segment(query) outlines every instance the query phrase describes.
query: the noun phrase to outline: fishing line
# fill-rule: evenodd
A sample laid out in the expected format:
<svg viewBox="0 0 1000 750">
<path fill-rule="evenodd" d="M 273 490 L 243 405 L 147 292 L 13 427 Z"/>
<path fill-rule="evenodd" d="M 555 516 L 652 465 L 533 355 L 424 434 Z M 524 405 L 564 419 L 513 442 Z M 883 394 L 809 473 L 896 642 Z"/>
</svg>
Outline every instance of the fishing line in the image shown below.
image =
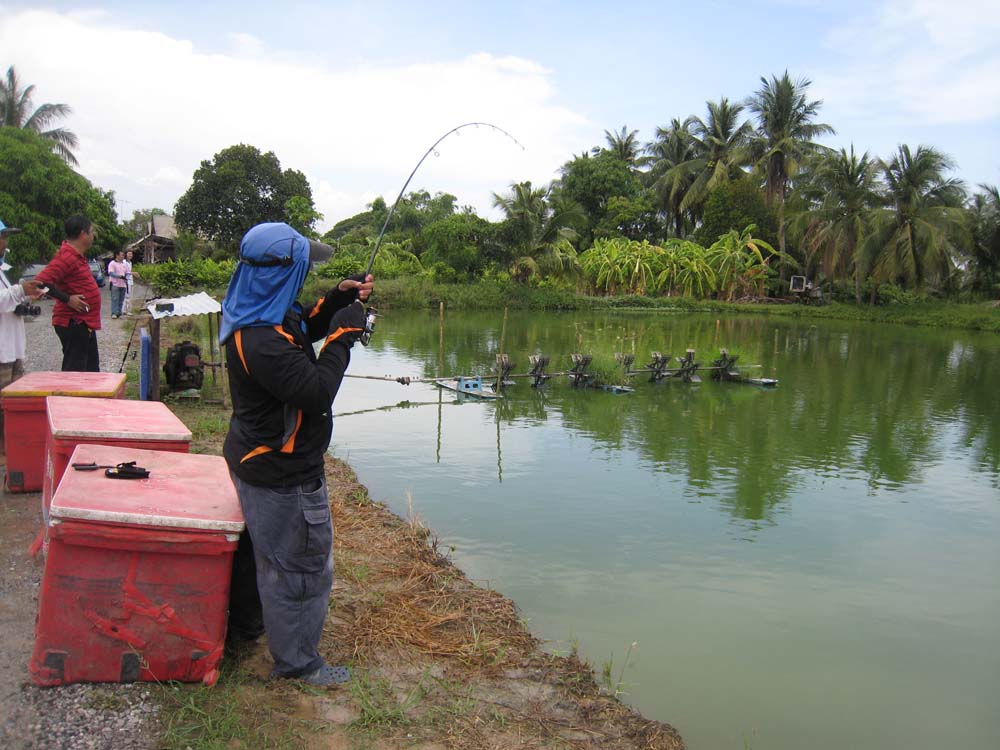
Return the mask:
<svg viewBox="0 0 1000 750">
<path fill-rule="evenodd" d="M 523 151 L 525 147 L 514 136 L 504 129 L 491 123 L 481 122 L 468 122 L 451 129 L 441 136 L 425 153 L 418 162 L 403 185 L 397 197 L 391 207 L 381 228 L 367 266 L 365 274 L 366 276 L 372 272 L 375 259 L 390 221 L 395 211 L 412 179 L 428 156 L 432 154 L 439 156 L 437 149 L 438 145 L 450 136 L 457 133 L 464 128 L 484 126 L 502 134 L 514 142 Z"/>
<path fill-rule="evenodd" d="M 413 177 L 427 158 L 432 154 L 439 156 L 438 146 L 451 135 L 460 135 L 459 131 L 465 128 L 484 126 L 502 134 L 512 141 L 524 151 L 525 147 L 514 136 L 504 129 L 491 123 L 478 121 L 465 123 L 455 127 L 445 133 L 435 141 L 419 160 L 404 183 L 397 197 L 389 210 L 379 233 L 365 272 L 365 278 L 372 273 L 374 263 L 388 226 Z M 373 306 L 369 306 L 366 315 L 365 327 L 360 339 L 361 343 L 367 347 L 373 333 L 377 312 Z"/>
</svg>

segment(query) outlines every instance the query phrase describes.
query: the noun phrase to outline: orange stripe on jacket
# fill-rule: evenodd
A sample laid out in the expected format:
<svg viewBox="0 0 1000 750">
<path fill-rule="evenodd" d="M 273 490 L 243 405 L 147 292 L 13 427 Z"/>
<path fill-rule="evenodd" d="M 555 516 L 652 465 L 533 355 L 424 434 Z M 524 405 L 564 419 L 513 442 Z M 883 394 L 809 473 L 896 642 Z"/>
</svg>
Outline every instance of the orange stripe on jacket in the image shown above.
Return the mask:
<svg viewBox="0 0 1000 750">
<path fill-rule="evenodd" d="M 262 454 L 272 451 L 273 449 L 267 446 L 259 446 L 245 455 L 240 461 L 241 464 L 249 459 Z"/>
<path fill-rule="evenodd" d="M 293 336 L 286 331 L 280 326 L 276 326 L 272 327 L 281 335 L 285 338 L 292 344 L 296 346 L 301 349 L 301 345 L 295 340 Z"/>
<path fill-rule="evenodd" d="M 308 318 L 314 317 L 320 312 L 323 302 L 325 301 L 324 298 L 320 298 L 316 303 L 314 307 L 310 312 Z"/>
<path fill-rule="evenodd" d="M 242 346 L 242 329 L 235 331 L 234 339 L 238 354 L 247 374 L 249 374 L 249 369 L 246 362 Z"/>
<path fill-rule="evenodd" d="M 333 341 L 334 341 L 341 337 L 345 333 L 362 331 L 362 329 L 354 327 L 355 328 L 339 328 L 327 337 L 321 349 L 321 351 L 325 350 L 326 346 Z"/>
</svg>

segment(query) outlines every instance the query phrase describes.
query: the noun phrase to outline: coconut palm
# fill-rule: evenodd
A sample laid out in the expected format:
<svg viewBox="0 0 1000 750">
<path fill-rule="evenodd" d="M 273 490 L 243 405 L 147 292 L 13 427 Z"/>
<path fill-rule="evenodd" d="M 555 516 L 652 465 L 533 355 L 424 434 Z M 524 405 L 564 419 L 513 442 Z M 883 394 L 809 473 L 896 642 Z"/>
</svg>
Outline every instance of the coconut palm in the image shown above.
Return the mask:
<svg viewBox="0 0 1000 750">
<path fill-rule="evenodd" d="M 557 212 L 553 210 L 549 202 L 549 189 L 533 188 L 530 181 L 511 184 L 511 193 L 507 195 L 493 194 L 494 206 L 502 210 L 510 226 L 515 259 L 513 265 L 515 277 L 522 282 L 540 270 L 538 259 L 560 241 L 571 241 L 577 236 L 572 224 L 580 220 L 581 212 L 574 207 Z"/>
<path fill-rule="evenodd" d="M 818 159 L 806 191 L 815 197 L 815 204 L 791 222 L 792 227 L 804 225 L 802 247 L 805 253 L 807 271 L 816 263 L 828 279 L 854 276 L 856 301 L 861 302 L 861 284 L 869 269 L 861 252 L 865 239 L 872 230 L 874 212 L 882 203 L 879 179 L 879 161 L 870 157 L 867 151 L 858 157 L 852 144 L 849 152 L 843 149 L 836 153 L 824 155 Z"/>
<path fill-rule="evenodd" d="M 695 154 L 691 134 L 688 129 L 689 122 L 682 123 L 678 118 L 674 118 L 669 127 L 656 129 L 655 140 L 646 145 L 646 160 L 651 165 L 646 177 L 646 183 L 656 196 L 658 209 L 666 216 L 668 226 L 672 225 L 676 237 L 683 237 L 685 222 L 685 213 L 681 206 L 685 196 L 693 180 L 692 174 L 684 170 L 675 168 L 692 160 Z"/>
<path fill-rule="evenodd" d="M 1000 290 L 1000 193 L 997 186 L 981 184 L 980 189 L 972 198 L 969 208 L 972 238 L 968 255 L 969 287 L 974 290 L 988 292 L 995 294 Z"/>
<path fill-rule="evenodd" d="M 757 117 L 758 125 L 752 143 L 754 161 L 764 176 L 766 190 L 765 195 L 768 207 L 778 204 L 778 250 L 785 255 L 785 202 L 788 185 L 806 158 L 822 148 L 812 141 L 820 135 L 836 132 L 829 124 L 813 122 L 822 100 L 807 101 L 806 92 L 812 81 L 803 78 L 793 82 L 786 70 L 782 77 L 761 78 L 761 88 L 747 100 L 746 105 Z"/>
<path fill-rule="evenodd" d="M 12 65 L 8 70 L 4 79 L 0 81 L 0 125 L 30 130 L 52 142 L 53 151 L 69 164 L 76 166 L 78 162 L 71 150 L 78 145 L 77 135 L 64 128 L 45 129 L 52 121 L 68 116 L 73 111 L 68 105 L 46 103 L 32 109 L 32 96 L 34 92 L 34 85 L 29 85 L 23 88 Z"/>
<path fill-rule="evenodd" d="M 638 138 L 638 130 L 628 130 L 627 126 L 623 126 L 619 132 L 604 131 L 607 147 L 603 149 L 597 146 L 592 149 L 592 154 L 597 155 L 603 150 L 607 151 L 613 154 L 633 169 L 638 166 L 640 155 L 642 148 Z"/>
<path fill-rule="evenodd" d="M 706 120 L 693 116 L 688 118 L 682 127 L 690 133 L 692 150 L 690 158 L 664 173 L 667 180 L 690 180 L 681 205 L 682 209 L 690 211 L 694 217 L 699 217 L 705 201 L 710 191 L 715 187 L 738 177 L 749 159 L 748 147 L 751 125 L 747 120 L 741 121 L 742 105 L 732 104 L 724 97 L 718 102 L 707 102 L 708 116 Z"/>
<path fill-rule="evenodd" d="M 954 166 L 948 157 L 931 147 L 918 146 L 915 152 L 903 143 L 889 162 L 880 164 L 886 184 L 886 199 L 891 207 L 876 213 L 874 229 L 863 245 L 873 265 L 876 282 L 903 280 L 919 291 L 929 281 L 944 282 L 954 268 L 953 259 L 960 245 L 969 240 L 967 218 L 964 210 L 965 190 L 960 180 L 943 176 Z"/>
</svg>

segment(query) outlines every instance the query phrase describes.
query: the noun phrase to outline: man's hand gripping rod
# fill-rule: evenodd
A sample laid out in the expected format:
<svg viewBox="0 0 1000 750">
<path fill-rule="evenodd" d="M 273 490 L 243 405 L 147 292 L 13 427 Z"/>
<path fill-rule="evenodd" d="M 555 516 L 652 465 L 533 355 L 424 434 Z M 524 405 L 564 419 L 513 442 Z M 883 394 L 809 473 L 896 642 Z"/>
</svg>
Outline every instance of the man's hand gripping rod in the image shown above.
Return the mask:
<svg viewBox="0 0 1000 750">
<path fill-rule="evenodd" d="M 392 205 L 383 224 L 370 257 L 364 276 L 366 279 L 372 272 L 375 260 L 389 223 L 411 180 L 429 155 L 438 155 L 436 149 L 439 144 L 451 135 L 467 127 L 483 125 L 501 133 L 509 138 L 524 151 L 524 146 L 513 136 L 504 129 L 490 123 L 480 122 L 469 122 L 453 128 L 440 137 L 427 151 L 418 162 L 403 185 L 396 199 Z M 369 343 L 373 334 L 377 315 L 377 310 L 374 305 L 369 305 L 366 312 L 366 318 L 364 330 L 359 338 L 360 342 L 366 347 Z"/>
</svg>

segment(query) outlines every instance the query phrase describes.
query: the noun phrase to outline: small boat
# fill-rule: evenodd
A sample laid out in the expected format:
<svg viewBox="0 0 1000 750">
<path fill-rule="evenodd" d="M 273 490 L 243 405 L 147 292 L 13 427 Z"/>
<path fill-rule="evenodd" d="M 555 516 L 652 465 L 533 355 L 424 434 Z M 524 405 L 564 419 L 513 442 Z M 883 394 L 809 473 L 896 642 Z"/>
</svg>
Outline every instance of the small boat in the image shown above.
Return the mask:
<svg viewBox="0 0 1000 750">
<path fill-rule="evenodd" d="M 450 390 L 462 395 L 489 400 L 493 400 L 501 398 L 500 394 L 492 393 L 485 390 L 480 376 L 473 377 L 460 377 L 452 379 L 434 381 L 439 388 Z"/>
<path fill-rule="evenodd" d="M 745 377 L 744 382 L 764 387 L 776 387 L 778 384 L 778 380 L 771 378 L 759 378 Z"/>
<path fill-rule="evenodd" d="M 602 384 L 598 387 L 605 391 L 615 394 L 628 394 L 632 393 L 636 390 L 632 387 L 619 384 Z"/>
</svg>

